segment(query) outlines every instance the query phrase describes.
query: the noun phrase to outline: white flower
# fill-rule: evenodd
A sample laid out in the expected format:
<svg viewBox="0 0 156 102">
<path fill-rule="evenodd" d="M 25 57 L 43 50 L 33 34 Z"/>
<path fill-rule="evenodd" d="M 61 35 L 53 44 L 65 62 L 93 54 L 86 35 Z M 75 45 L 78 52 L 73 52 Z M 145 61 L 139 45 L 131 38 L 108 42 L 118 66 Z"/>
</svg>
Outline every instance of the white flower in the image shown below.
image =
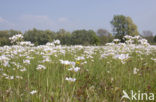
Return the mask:
<svg viewBox="0 0 156 102">
<path fill-rule="evenodd" d="M 155 63 L 156 62 L 156 58 L 151 58 L 151 61 L 152 59 Z"/>
<path fill-rule="evenodd" d="M 109 46 L 114 46 L 116 44 L 114 43 L 107 43 L 104 45 Z"/>
<path fill-rule="evenodd" d="M 34 46 L 34 44 L 33 44 L 29 41 L 23 41 L 19 43 L 19 45 L 24 46 Z"/>
<path fill-rule="evenodd" d="M 78 57 L 77 56 L 76 60 L 84 60 L 86 59 L 82 56 Z"/>
<path fill-rule="evenodd" d="M 38 70 L 45 69 L 46 69 L 46 67 L 42 65 L 38 65 L 36 69 Z"/>
<path fill-rule="evenodd" d="M 60 60 L 61 64 L 69 65 L 70 63 L 70 61 L 64 60 L 66 61 Z"/>
<path fill-rule="evenodd" d="M 147 40 L 145 39 L 141 39 L 137 41 L 139 42 L 143 45 L 147 45 L 148 47 L 149 44 Z"/>
<path fill-rule="evenodd" d="M 9 38 L 10 41 L 11 39 L 11 43 L 13 43 L 19 40 L 23 39 L 23 35 L 22 34 L 18 34 L 16 35 L 15 35 Z"/>
<path fill-rule="evenodd" d="M 43 56 L 44 60 L 43 59 L 42 63 L 46 62 L 50 62 L 51 61 L 49 56 Z"/>
<path fill-rule="evenodd" d="M 75 66 L 75 62 L 73 62 L 66 60 L 60 60 L 61 64 L 68 65 L 70 65 Z"/>
<path fill-rule="evenodd" d="M 53 43 L 56 44 L 60 44 L 60 40 L 54 40 Z"/>
<path fill-rule="evenodd" d="M 137 74 L 137 73 L 139 70 L 140 69 L 134 68 L 133 70 L 133 74 Z"/>
<path fill-rule="evenodd" d="M 9 76 L 5 73 L 1 74 L 4 76 Z"/>
<path fill-rule="evenodd" d="M 113 42 L 120 42 L 120 40 L 118 39 L 114 39 Z"/>
<path fill-rule="evenodd" d="M 19 70 L 22 72 L 26 71 L 26 68 L 24 68 Z"/>
<path fill-rule="evenodd" d="M 34 57 L 27 56 L 26 59 L 30 59 L 28 60 L 33 59 L 34 59 Z"/>
<path fill-rule="evenodd" d="M 77 72 L 81 69 L 78 67 L 76 67 L 74 68 L 67 69 L 70 71 L 74 71 Z"/>
<path fill-rule="evenodd" d="M 2 63 L 2 65 L 6 67 L 7 66 L 9 66 L 9 61 L 10 59 L 5 55 L 1 55 L 0 58 L 0 63 Z"/>
<path fill-rule="evenodd" d="M 141 38 L 139 35 L 138 36 L 134 36 L 133 39 L 137 39 Z"/>
<path fill-rule="evenodd" d="M 126 44 L 132 44 L 134 41 L 130 39 L 126 41 Z"/>
<path fill-rule="evenodd" d="M 75 82 L 76 80 L 76 78 L 72 78 L 70 77 L 68 78 L 67 76 L 65 80 L 72 82 Z"/>
<path fill-rule="evenodd" d="M 23 60 L 23 63 L 26 64 L 30 64 L 30 60 Z"/>
<path fill-rule="evenodd" d="M 14 79 L 14 76 L 7 76 L 4 78 L 12 80 Z"/>
<path fill-rule="evenodd" d="M 110 72 L 111 71 L 107 71 L 108 75 Z"/>
<path fill-rule="evenodd" d="M 16 76 L 17 79 L 23 79 L 23 77 L 21 76 Z"/>
<path fill-rule="evenodd" d="M 48 46 L 54 46 L 54 43 L 52 42 L 53 43 L 49 42 L 45 44 Z"/>
<path fill-rule="evenodd" d="M 86 64 L 87 64 L 87 61 L 85 61 L 81 63 L 81 65 Z"/>
<path fill-rule="evenodd" d="M 127 39 L 132 39 L 132 36 L 126 35 L 123 37 Z"/>
<path fill-rule="evenodd" d="M 32 95 L 38 92 L 35 90 L 31 91 L 30 94 L 32 94 Z"/>
<path fill-rule="evenodd" d="M 121 60 L 125 60 L 129 58 L 129 54 L 118 54 L 113 57 Z"/>
</svg>

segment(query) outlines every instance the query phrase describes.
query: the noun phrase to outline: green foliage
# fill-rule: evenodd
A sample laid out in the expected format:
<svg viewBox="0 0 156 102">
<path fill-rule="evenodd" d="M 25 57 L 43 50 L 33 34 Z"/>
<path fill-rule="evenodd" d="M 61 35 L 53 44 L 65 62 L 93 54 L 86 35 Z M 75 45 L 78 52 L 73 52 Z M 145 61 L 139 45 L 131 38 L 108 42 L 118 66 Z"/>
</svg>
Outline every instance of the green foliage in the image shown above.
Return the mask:
<svg viewBox="0 0 156 102">
<path fill-rule="evenodd" d="M 31 41 L 33 43 L 41 45 L 45 44 L 50 41 L 52 41 L 55 37 L 55 33 L 49 30 L 44 30 L 46 31 L 36 29 L 34 28 L 33 30 L 29 30 L 24 33 L 24 39 L 27 41 Z"/>
<path fill-rule="evenodd" d="M 156 44 L 156 34 L 153 39 Z"/>
<path fill-rule="evenodd" d="M 65 29 L 61 29 L 57 32 L 56 33 L 56 39 L 59 39 L 60 40 L 62 45 L 70 45 L 71 43 L 71 33 L 64 30 Z"/>
<path fill-rule="evenodd" d="M 123 15 L 115 15 L 112 21 L 111 22 L 112 26 L 113 24 L 113 30 L 115 37 L 119 39 L 123 42 L 124 42 L 123 37 L 123 36 L 127 35 L 134 36 L 139 34 L 137 30 L 137 26 L 135 25 L 130 17 L 127 17 Z"/>
<path fill-rule="evenodd" d="M 152 32 L 148 30 L 147 31 L 143 31 L 142 36 L 146 39 L 147 39 L 149 43 L 154 43 L 154 37 Z"/>
<path fill-rule="evenodd" d="M 72 31 L 71 41 L 73 45 L 78 45 L 76 44 L 80 45 L 79 44 L 85 45 L 89 45 L 92 44 L 90 45 L 97 44 L 95 45 L 99 44 L 99 40 L 97 36 L 96 37 L 96 33 L 92 30 L 87 30 L 89 31 L 85 30 L 77 30 L 73 32 Z"/>
<path fill-rule="evenodd" d="M 72 35 L 70 32 L 63 30 L 65 29 L 60 29 L 59 31 L 55 32 L 53 32 L 49 30 L 39 30 L 34 28 L 34 29 L 26 31 L 24 34 L 24 40 L 26 41 L 30 41 L 36 45 L 42 45 L 48 43 L 46 42 L 51 42 L 55 39 L 56 39 L 60 40 L 62 45 L 73 45 L 71 44 L 77 45 L 75 44 L 90 45 L 99 44 L 99 39 L 96 34 L 93 30 L 79 30 L 73 31 Z M 10 30 L 6 30 L 4 31 L 0 31 L 0 43 L 1 47 L 3 45 L 9 45 L 11 44 L 9 40 L 9 36 L 10 37 L 16 34 L 21 33 L 20 31 Z"/>
<path fill-rule="evenodd" d="M 113 38 L 112 34 L 106 30 L 104 29 L 98 29 L 97 34 L 98 38 L 99 36 L 100 44 L 103 45 L 109 42 L 112 42 Z"/>
<path fill-rule="evenodd" d="M 6 45 L 10 45 L 11 44 L 9 40 L 9 36 L 10 37 L 16 34 L 21 33 L 21 31 L 11 30 L 3 30 L 1 31 L 0 32 L 0 46 Z"/>
</svg>

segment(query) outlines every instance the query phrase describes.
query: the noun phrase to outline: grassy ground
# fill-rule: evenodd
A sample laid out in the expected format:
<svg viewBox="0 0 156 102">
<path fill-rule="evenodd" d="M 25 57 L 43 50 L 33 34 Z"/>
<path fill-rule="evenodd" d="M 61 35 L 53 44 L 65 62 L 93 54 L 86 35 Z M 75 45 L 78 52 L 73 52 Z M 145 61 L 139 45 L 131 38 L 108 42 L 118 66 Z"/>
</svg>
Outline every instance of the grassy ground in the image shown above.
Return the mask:
<svg viewBox="0 0 156 102">
<path fill-rule="evenodd" d="M 129 94 L 131 89 L 135 92 L 139 91 L 143 93 L 156 93 L 156 64 L 155 60 L 156 56 L 156 52 L 155 47 L 138 47 L 124 46 L 116 45 L 114 46 L 109 46 L 95 47 L 91 46 L 85 47 L 80 46 L 64 47 L 52 47 L 48 46 L 28 47 L 17 46 L 3 47 L 0 48 L 0 98 L 1 102 L 122 102 L 130 102 L 126 99 L 121 100 L 122 95 L 124 90 Z M 71 68 L 75 68 L 76 67 L 81 68 L 77 72 L 68 70 Z M 120 54 L 128 54 L 128 57 L 121 58 Z M 75 80 L 66 80 L 66 78 L 71 78 L 69 77 L 77 79 Z M 37 65 L 43 65 L 44 67 L 40 67 Z M 136 102 L 135 100 L 131 100 L 131 102 Z M 65 62 L 61 62 L 61 60 Z"/>
</svg>

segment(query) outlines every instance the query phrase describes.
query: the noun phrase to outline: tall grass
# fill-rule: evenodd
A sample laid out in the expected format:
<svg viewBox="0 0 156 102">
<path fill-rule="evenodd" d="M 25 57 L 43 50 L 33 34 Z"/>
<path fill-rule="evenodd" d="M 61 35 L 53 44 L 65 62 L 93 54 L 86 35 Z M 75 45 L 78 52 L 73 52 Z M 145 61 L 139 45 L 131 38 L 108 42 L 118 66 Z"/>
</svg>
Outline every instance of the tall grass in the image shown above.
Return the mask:
<svg viewBox="0 0 156 102">
<path fill-rule="evenodd" d="M 132 45 L 128 45 L 124 46 L 119 44 L 107 46 L 56 46 L 49 46 L 47 45 L 34 47 L 20 46 L 5 46 L 0 48 L 0 101 L 3 102 L 122 102 L 126 102 L 129 100 L 125 99 L 121 100 L 122 95 L 124 89 L 128 94 L 132 89 L 135 93 L 139 91 L 145 93 L 156 93 L 156 46 Z M 74 71 L 75 69 L 71 71 L 68 69 L 72 68 L 76 68 L 76 67 L 81 69 L 77 71 Z M 77 80 L 66 80 L 67 78 L 75 79 Z M 40 68 L 39 65 L 45 66 Z M 130 101 L 133 102 L 133 100 Z"/>
</svg>

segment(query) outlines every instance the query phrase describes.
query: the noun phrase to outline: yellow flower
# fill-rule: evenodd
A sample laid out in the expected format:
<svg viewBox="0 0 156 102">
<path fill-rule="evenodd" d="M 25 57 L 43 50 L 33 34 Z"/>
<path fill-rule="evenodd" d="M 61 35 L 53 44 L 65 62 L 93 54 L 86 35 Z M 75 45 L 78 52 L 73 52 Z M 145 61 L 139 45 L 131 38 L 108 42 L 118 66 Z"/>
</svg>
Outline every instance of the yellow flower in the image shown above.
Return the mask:
<svg viewBox="0 0 156 102">
<path fill-rule="evenodd" d="M 77 60 L 76 64 L 80 64 L 79 60 L 78 62 Z"/>
</svg>

